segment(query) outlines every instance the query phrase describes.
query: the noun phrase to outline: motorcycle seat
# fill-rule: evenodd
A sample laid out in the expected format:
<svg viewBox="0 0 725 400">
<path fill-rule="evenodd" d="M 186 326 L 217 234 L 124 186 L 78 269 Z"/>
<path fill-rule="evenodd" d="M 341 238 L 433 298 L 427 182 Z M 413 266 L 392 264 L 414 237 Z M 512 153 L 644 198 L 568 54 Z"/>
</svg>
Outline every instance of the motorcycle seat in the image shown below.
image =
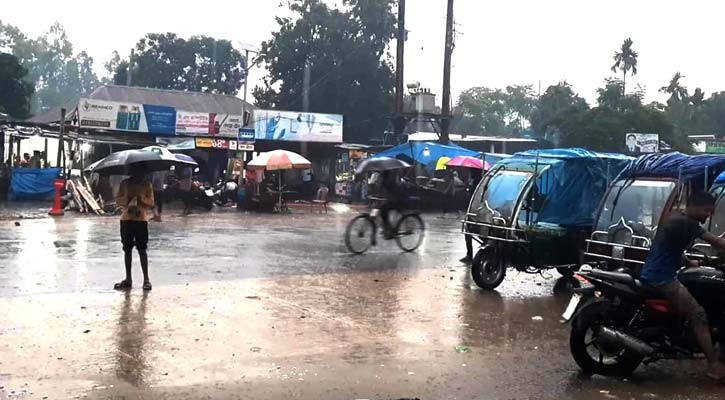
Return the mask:
<svg viewBox="0 0 725 400">
<path fill-rule="evenodd" d="M 598 270 L 593 270 L 590 272 L 594 275 L 610 281 L 621 283 L 633 286 L 635 285 L 635 281 L 633 277 L 629 274 L 620 272 L 613 272 Z"/>
<path fill-rule="evenodd" d="M 640 281 L 639 279 L 635 279 L 635 285 L 638 291 L 641 295 L 647 299 L 664 299 L 662 293 L 653 287 Z"/>
</svg>

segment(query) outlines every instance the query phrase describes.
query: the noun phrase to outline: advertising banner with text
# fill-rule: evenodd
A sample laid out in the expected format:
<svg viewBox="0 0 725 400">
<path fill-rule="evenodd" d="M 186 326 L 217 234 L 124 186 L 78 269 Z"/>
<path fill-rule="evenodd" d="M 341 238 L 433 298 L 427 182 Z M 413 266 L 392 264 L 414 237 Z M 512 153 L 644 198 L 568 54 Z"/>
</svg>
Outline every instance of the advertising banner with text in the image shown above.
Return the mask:
<svg viewBox="0 0 725 400">
<path fill-rule="evenodd" d="M 309 142 L 342 143 L 343 139 L 343 116 L 335 114 L 326 114 L 269 110 L 256 110 L 254 114 L 255 136 L 257 140 L 271 140 Z"/>
<path fill-rule="evenodd" d="M 133 103 L 86 99 L 80 99 L 78 108 L 79 120 L 79 127 L 84 128 L 115 130 L 156 134 L 157 135 L 175 135 L 176 112 L 174 108 L 161 106 Z"/>
</svg>

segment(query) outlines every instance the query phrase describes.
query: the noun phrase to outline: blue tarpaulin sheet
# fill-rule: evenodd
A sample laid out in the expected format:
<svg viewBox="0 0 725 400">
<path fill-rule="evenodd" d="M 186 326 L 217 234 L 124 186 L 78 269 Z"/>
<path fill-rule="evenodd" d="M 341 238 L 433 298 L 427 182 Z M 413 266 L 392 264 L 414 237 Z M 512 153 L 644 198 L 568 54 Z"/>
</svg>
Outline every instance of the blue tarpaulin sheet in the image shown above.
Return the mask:
<svg viewBox="0 0 725 400">
<path fill-rule="evenodd" d="M 52 182 L 61 175 L 61 168 L 46 168 L 42 169 L 28 168 L 15 168 L 12 171 L 10 194 L 10 200 L 47 200 L 52 199 L 55 193 L 55 189 Z"/>
<path fill-rule="evenodd" d="M 375 155 L 371 158 L 384 157 L 388 157 L 401 159 L 412 164 L 414 162 L 424 166 L 429 173 L 435 170 L 437 161 L 442 157 L 446 157 L 453 158 L 457 156 L 468 156 L 481 158 L 481 156 L 478 152 L 466 149 L 460 146 L 453 144 L 445 145 L 429 142 L 414 142 L 402 144 Z"/>
<path fill-rule="evenodd" d="M 505 168 L 536 170 L 547 170 L 539 175 L 536 182 L 538 194 L 545 198 L 537 218 L 537 223 L 549 223 L 568 228 L 591 228 L 597 208 L 611 181 L 628 165 L 632 158 L 624 155 L 613 153 L 598 153 L 576 148 L 572 149 L 560 149 L 532 150 L 518 153 L 497 163 L 492 169 Z"/>
<path fill-rule="evenodd" d="M 725 155 L 699 155 L 691 156 L 676 152 L 671 153 L 643 155 L 633 161 L 621 174 L 620 179 L 631 179 L 639 177 L 649 177 L 672 178 L 688 183 L 701 190 L 708 188 L 719 174 L 725 171 Z"/>
</svg>

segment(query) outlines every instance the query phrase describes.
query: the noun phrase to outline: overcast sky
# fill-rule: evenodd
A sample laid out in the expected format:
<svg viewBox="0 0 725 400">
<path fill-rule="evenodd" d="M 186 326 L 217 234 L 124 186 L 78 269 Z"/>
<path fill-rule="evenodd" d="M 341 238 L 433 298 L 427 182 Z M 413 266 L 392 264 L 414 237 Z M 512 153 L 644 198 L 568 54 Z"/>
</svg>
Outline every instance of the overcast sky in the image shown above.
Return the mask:
<svg viewBox="0 0 725 400">
<path fill-rule="evenodd" d="M 575 0 L 455 0 L 455 7 L 458 36 L 453 58 L 452 87 L 454 96 L 472 86 L 503 87 L 510 84 L 532 84 L 536 90 L 565 79 L 583 96 L 591 101 L 604 78 L 611 76 L 612 55 L 626 37 L 631 37 L 639 54 L 639 74 L 627 81 L 646 86 L 648 100 L 664 100 L 664 96 L 656 92 L 678 70 L 685 75 L 684 83 L 691 91 L 700 86 L 708 93 L 725 90 L 725 53 L 722 42 L 724 30 L 722 20 L 725 3 L 720 1 L 624 0 L 591 1 Z M 33 36 L 40 34 L 56 21 L 64 25 L 77 50 L 85 50 L 94 58 L 99 71 L 114 49 L 126 55 L 139 38 L 150 32 L 174 32 L 182 36 L 205 35 L 258 45 L 276 28 L 275 17 L 285 12 L 279 8 L 280 0 L 192 1 L 127 0 L 113 3 L 100 3 L 95 1 L 51 0 L 20 1 L 4 0 L 0 17 L 6 23 L 14 24 Z M 406 81 L 418 81 L 440 96 L 442 82 L 442 63 L 446 0 L 407 0 Z M 255 68 L 249 82 L 257 82 L 263 71 Z"/>
</svg>

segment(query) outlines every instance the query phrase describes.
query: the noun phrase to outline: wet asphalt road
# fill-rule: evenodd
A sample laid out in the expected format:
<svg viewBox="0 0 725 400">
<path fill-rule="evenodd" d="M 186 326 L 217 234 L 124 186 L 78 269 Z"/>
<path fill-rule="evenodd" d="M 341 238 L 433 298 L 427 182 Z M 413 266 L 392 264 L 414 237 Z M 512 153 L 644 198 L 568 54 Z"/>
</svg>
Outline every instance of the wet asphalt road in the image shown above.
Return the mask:
<svg viewBox="0 0 725 400">
<path fill-rule="evenodd" d="M 55 220 L 49 218 L 0 221 L 0 310 L 5 316 L 0 333 L 0 398 L 121 398 L 378 399 L 720 399 L 725 388 L 707 381 L 696 362 L 665 362 L 641 368 L 628 380 L 581 376 L 568 351 L 568 327 L 557 323 L 569 295 L 555 292 L 558 274 L 546 277 L 510 273 L 497 292 L 482 292 L 471 282 L 467 268 L 457 262 L 465 251 L 456 216 L 426 215 L 427 238 L 417 253 L 402 254 L 393 243 L 383 243 L 363 256 L 349 256 L 342 243 L 343 228 L 355 212 L 342 209 L 324 216 L 298 211 L 289 216 L 243 214 L 230 210 L 181 218 L 170 214 L 163 223 L 151 225 L 150 260 L 154 291 L 145 294 L 138 288 L 124 294 L 109 289 L 123 274 L 116 218 L 66 216 Z M 140 282 L 140 270 L 135 266 L 136 280 Z M 467 353 L 455 350 L 466 345 Z"/>
</svg>

